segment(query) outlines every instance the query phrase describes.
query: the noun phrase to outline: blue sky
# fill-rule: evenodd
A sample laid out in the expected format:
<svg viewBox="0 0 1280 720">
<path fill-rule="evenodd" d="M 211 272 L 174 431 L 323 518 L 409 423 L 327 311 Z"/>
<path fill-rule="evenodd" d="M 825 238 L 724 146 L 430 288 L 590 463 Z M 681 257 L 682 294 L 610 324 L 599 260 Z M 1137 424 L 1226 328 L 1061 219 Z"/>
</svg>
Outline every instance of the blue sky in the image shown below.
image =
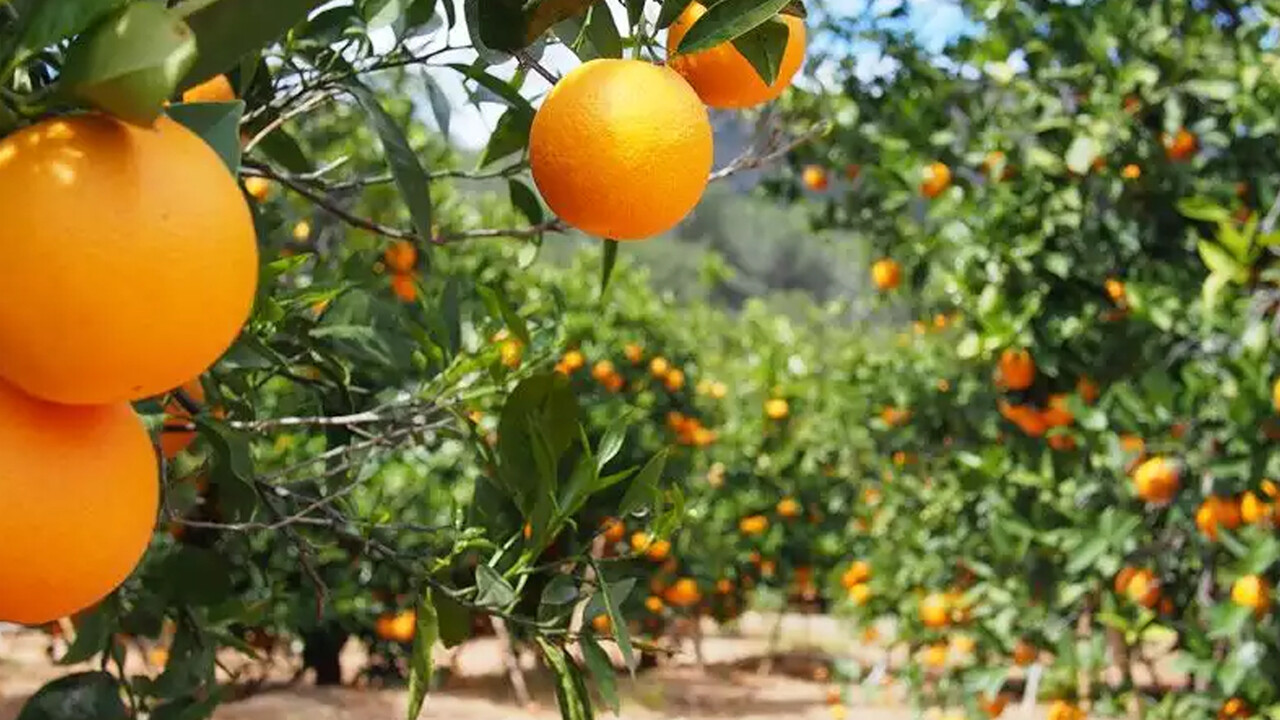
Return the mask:
<svg viewBox="0 0 1280 720">
<path fill-rule="evenodd" d="M 923 44 L 931 50 L 937 50 L 949 40 L 976 27 L 966 17 L 954 0 L 818 0 L 831 15 L 860 15 L 870 9 L 875 12 L 885 12 L 903 3 L 908 10 L 905 25 L 915 31 Z M 500 102 L 481 102 L 479 108 L 470 102 L 459 74 L 448 69 L 431 71 L 432 77 L 450 99 L 453 107 L 450 137 L 460 147 L 473 150 L 483 147 L 505 106 Z M 578 64 L 578 60 L 563 46 L 550 46 L 540 60 L 556 74 L 563 74 Z M 859 61 L 858 74 L 873 74 L 885 71 L 886 67 L 874 46 L 854 49 Z M 453 0 L 458 8 L 458 23 L 449 34 L 449 44 L 454 46 L 470 44 L 462 10 L 462 0 Z M 535 74 L 526 81 L 523 93 L 530 97 L 541 95 L 550 86 Z M 438 61 L 470 63 L 475 57 L 475 52 L 459 49 L 441 57 Z M 500 77 L 509 77 L 516 67 L 513 61 L 492 68 L 491 72 Z M 387 32 L 374 37 L 375 45 L 390 45 L 395 39 Z M 829 79 L 823 68 L 808 68 L 822 80 Z M 615 12 L 621 28 L 623 19 L 620 2 Z M 649 11 L 656 16 L 658 3 L 650 3 Z"/>
</svg>

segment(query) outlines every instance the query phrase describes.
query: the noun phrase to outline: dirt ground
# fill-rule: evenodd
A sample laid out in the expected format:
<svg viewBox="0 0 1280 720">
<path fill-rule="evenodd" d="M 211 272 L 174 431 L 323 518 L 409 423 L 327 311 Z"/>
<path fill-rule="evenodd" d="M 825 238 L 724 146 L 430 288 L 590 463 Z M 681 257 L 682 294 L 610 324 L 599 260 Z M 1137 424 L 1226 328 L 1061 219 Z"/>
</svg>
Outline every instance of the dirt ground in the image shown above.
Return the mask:
<svg viewBox="0 0 1280 720">
<path fill-rule="evenodd" d="M 698 666 L 690 643 L 656 669 L 641 672 L 635 680 L 620 679 L 623 706 L 619 717 L 625 720 L 719 720 L 829 720 L 831 714 L 825 700 L 832 683 L 822 680 L 827 658 L 841 658 L 871 667 L 884 659 L 883 651 L 848 641 L 856 635 L 829 617 L 791 616 L 783 624 L 778 646 L 782 651 L 766 676 L 759 669 L 767 650 L 772 620 L 748 615 L 734 633 L 714 632 L 703 643 L 704 666 Z M 520 707 L 502 661 L 501 644 L 489 638 L 466 643 L 454 653 L 440 652 L 441 687 L 429 697 L 422 717 L 432 720 L 553 720 L 559 718 L 550 681 L 533 667 L 532 657 L 521 658 L 533 702 Z M 401 689 L 317 688 L 303 682 L 290 685 L 278 683 L 247 698 L 221 706 L 214 720 L 402 720 L 407 696 Z M 0 720 L 15 720 L 24 699 L 46 681 L 77 668 L 56 667 L 47 660 L 48 639 L 36 633 L 25 632 L 0 638 Z M 874 682 L 845 688 L 850 720 L 906 720 L 913 717 L 897 688 Z M 344 654 L 344 672 L 353 675 L 364 664 L 361 649 L 351 646 Z M 1044 710 L 1011 707 L 1004 716 L 1016 720 L 1040 720 Z"/>
</svg>

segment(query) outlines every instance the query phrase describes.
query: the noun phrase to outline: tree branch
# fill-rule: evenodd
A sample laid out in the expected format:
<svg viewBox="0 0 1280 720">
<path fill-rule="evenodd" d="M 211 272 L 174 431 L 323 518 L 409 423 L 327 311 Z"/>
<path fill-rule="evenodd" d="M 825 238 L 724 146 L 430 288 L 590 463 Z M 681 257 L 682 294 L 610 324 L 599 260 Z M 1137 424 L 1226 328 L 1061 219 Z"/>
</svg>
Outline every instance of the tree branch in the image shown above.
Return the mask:
<svg viewBox="0 0 1280 720">
<path fill-rule="evenodd" d="M 780 146 L 776 146 L 771 138 L 770 147 L 762 154 L 757 153 L 756 148 L 750 148 L 723 168 L 712 172 L 709 177 L 709 182 L 721 180 L 740 172 L 759 168 L 777 161 L 804 144 L 826 133 L 831 128 L 830 123 L 820 123 L 790 141 Z"/>
</svg>

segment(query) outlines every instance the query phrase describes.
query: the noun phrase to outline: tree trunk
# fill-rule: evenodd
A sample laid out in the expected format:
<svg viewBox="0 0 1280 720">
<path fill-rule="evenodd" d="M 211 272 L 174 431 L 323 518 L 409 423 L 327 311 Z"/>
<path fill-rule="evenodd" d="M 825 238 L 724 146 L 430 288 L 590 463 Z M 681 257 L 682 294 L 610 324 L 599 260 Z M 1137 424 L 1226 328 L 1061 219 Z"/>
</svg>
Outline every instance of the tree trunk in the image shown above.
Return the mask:
<svg viewBox="0 0 1280 720">
<path fill-rule="evenodd" d="M 342 684 L 342 674 L 340 657 L 341 651 L 348 638 L 348 634 L 335 625 L 329 624 L 303 634 L 304 647 L 303 652 L 304 668 L 314 669 L 317 686 L 335 686 Z"/>
</svg>

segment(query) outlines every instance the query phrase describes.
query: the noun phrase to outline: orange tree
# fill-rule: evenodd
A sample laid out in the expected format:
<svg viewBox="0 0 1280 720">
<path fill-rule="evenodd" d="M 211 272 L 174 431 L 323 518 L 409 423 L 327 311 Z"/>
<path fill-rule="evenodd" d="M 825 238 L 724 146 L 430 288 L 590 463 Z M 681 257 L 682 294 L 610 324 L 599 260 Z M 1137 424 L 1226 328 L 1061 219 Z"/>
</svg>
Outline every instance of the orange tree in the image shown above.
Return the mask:
<svg viewBox="0 0 1280 720">
<path fill-rule="evenodd" d="M 861 616 L 892 615 L 914 659 L 908 674 L 928 704 L 997 714 L 1000 694 L 1024 676 L 1015 666 L 1053 658 L 1042 688 L 1063 718 L 1090 703 L 1103 715 L 1128 707 L 1149 717 L 1242 717 L 1276 707 L 1272 678 L 1280 661 L 1269 589 L 1275 580 L 1274 493 L 1277 354 L 1275 348 L 1276 163 L 1274 157 L 1275 55 L 1268 39 L 1279 21 L 1272 8 L 1174 2 L 1153 7 L 1121 2 L 1020 5 L 960 3 L 981 24 L 934 56 L 900 33 L 893 14 L 832 21 L 833 32 L 883 46 L 890 70 L 866 82 L 841 77 L 840 92 L 788 96 L 794 118 L 846 117 L 826 140 L 796 151 L 796 187 L 780 180 L 772 188 L 785 198 L 809 195 L 815 226 L 845 228 L 867 238 L 875 257 L 893 260 L 873 272 L 883 303 L 920 318 L 903 343 L 857 365 L 876 404 L 909 410 L 910 416 L 863 416 L 872 426 L 883 499 L 865 523 L 874 548 Z M 1194 693 L 1133 679 L 1156 638 Z M 835 172 L 851 164 L 857 176 L 815 194 L 807 178 L 814 166 Z M 939 334 L 931 318 L 958 319 Z"/>
<path fill-rule="evenodd" d="M 697 203 L 707 183 L 780 155 L 781 136 L 712 173 L 712 133 L 705 105 L 747 107 L 771 100 L 786 90 L 804 55 L 803 8 L 783 1 L 618 3 L 624 33 L 607 2 L 364 1 L 334 6 L 313 0 L 262 3 L 251 0 L 13 0 L 0 6 L 0 186 L 5 189 L 3 358 L 0 459 L 18 478 L 4 480 L 0 621 L 42 625 L 71 614 L 76 636 L 62 662 L 100 658 L 102 669 L 56 680 L 28 701 L 21 718 L 207 718 L 226 693 L 220 653 L 266 654 L 296 640 L 320 683 L 339 681 L 338 650 L 352 634 L 370 641 L 383 668 L 409 677 L 411 717 L 418 715 L 431 681 L 435 643 L 458 644 L 491 616 L 537 649 L 557 677 L 557 696 L 566 719 L 592 716 L 584 669 L 567 649 L 578 646 L 606 700 L 613 702 L 613 671 L 597 641 L 608 635 L 632 665 L 636 654 L 621 609 L 642 596 L 626 561 L 654 552 L 685 514 L 681 491 L 669 489 L 665 446 L 592 406 L 595 393 L 553 366 L 583 340 L 530 266 L 546 234 L 575 228 L 608 240 L 592 289 L 607 288 L 621 241 L 669 230 Z M 475 171 L 463 170 L 444 139 L 452 118 L 439 72 L 455 73 L 476 100 L 505 106 Z M 167 662 L 150 675 L 132 673 L 130 637 L 166 642 Z M 535 59 L 548 41 L 566 45 L 585 62 L 558 79 Z M 644 535 L 606 553 L 596 545 L 612 536 L 607 516 Z M 688 396 L 675 366 L 661 375 L 673 413 Z M 678 607 L 695 605 L 697 586 L 679 581 L 663 597 Z M 656 33 L 674 23 L 680 28 L 663 65 Z M 144 448 L 149 430 L 162 460 L 158 468 Z M 464 18 L 470 42 L 456 43 Z"/>
</svg>

